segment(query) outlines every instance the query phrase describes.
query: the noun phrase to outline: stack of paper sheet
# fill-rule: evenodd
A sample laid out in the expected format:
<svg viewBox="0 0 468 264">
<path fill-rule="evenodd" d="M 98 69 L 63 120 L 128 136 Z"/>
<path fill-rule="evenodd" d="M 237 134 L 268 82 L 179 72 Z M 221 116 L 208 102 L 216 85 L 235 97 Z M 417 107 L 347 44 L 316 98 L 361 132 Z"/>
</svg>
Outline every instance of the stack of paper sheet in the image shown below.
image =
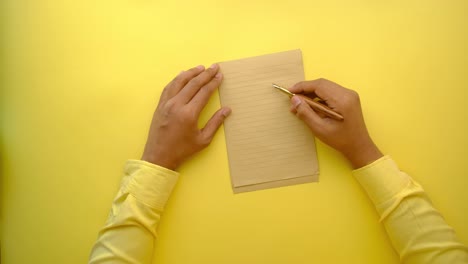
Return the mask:
<svg viewBox="0 0 468 264">
<path fill-rule="evenodd" d="M 219 63 L 224 79 L 219 91 L 222 106 L 227 106 L 232 109 L 232 113 L 224 123 L 231 179 L 234 193 L 277 187 L 308 182 L 318 181 L 318 164 L 313 134 L 305 124 L 289 111 L 290 105 L 290 98 L 272 87 L 272 83 L 287 87 L 304 80 L 304 74 L 301 50 L 294 50 L 279 53 Z"/>
</svg>

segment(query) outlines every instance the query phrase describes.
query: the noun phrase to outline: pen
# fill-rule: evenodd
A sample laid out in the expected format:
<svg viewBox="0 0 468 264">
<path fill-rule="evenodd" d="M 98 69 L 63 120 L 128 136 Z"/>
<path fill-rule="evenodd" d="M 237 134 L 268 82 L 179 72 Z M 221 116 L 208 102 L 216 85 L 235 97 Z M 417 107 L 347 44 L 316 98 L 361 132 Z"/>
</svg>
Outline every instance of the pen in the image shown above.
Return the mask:
<svg viewBox="0 0 468 264">
<path fill-rule="evenodd" d="M 304 95 L 291 93 L 290 91 L 285 88 L 273 83 L 272 85 L 275 89 L 276 88 L 289 96 L 290 98 L 294 96 L 294 95 L 299 96 L 306 102 L 315 110 L 319 111 L 328 116 L 339 121 L 344 120 L 343 116 L 333 110 L 325 105 L 315 101 L 312 99 Z"/>
</svg>

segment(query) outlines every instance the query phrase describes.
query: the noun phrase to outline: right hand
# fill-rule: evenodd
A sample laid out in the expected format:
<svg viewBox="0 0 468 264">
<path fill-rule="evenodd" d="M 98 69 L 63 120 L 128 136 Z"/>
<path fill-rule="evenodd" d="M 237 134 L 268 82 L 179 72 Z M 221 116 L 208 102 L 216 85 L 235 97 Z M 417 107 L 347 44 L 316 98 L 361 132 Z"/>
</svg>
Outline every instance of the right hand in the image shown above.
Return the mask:
<svg viewBox="0 0 468 264">
<path fill-rule="evenodd" d="M 303 99 L 298 96 L 291 97 L 291 111 L 307 124 L 315 135 L 323 142 L 341 152 L 351 163 L 354 168 L 359 168 L 371 163 L 383 156 L 377 147 L 373 142 L 367 131 L 362 113 L 359 96 L 355 91 L 343 87 L 335 83 L 325 79 L 316 79 L 318 80 L 300 82 L 288 89 L 293 93 L 306 95 L 312 98 L 319 97 L 329 107 L 343 116 L 345 120 L 339 121 L 331 118 L 313 110 Z"/>
</svg>

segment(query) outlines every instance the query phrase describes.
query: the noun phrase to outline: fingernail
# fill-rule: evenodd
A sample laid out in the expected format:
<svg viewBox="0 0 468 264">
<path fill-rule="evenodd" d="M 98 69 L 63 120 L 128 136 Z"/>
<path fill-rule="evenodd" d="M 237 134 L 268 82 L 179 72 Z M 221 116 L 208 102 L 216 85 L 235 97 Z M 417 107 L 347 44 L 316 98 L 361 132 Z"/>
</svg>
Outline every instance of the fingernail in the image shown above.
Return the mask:
<svg viewBox="0 0 468 264">
<path fill-rule="evenodd" d="M 202 65 L 198 65 L 200 66 L 195 67 L 200 70 L 204 70 L 206 68 Z"/>
<path fill-rule="evenodd" d="M 292 99 L 292 103 L 295 108 L 297 108 L 301 103 L 302 102 L 300 98 L 296 96 L 293 96 Z"/>
<path fill-rule="evenodd" d="M 231 113 L 233 111 L 229 108 L 225 108 L 227 109 L 224 109 L 222 113 L 224 117 L 228 117 Z"/>
<path fill-rule="evenodd" d="M 218 66 L 219 65 L 215 63 L 213 64 L 208 68 L 215 69 L 218 67 Z"/>
<path fill-rule="evenodd" d="M 215 75 L 215 78 L 220 79 L 221 79 L 223 75 L 221 74 L 223 73 L 219 72 Z"/>
</svg>

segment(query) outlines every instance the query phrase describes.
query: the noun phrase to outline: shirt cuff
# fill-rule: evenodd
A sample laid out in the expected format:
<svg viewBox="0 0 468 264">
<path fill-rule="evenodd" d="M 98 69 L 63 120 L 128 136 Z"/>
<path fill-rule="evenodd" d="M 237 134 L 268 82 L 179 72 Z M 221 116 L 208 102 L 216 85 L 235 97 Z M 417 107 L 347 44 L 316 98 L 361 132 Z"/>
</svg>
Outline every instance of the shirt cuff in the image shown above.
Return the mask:
<svg viewBox="0 0 468 264">
<path fill-rule="evenodd" d="M 365 190 L 372 201 L 377 206 L 389 200 L 412 182 L 411 177 L 400 171 L 396 163 L 388 156 L 384 156 L 370 164 L 353 171 L 353 175 L 360 184 Z"/>
<path fill-rule="evenodd" d="M 127 187 L 127 191 L 139 201 L 155 209 L 162 211 L 178 179 L 179 173 L 157 165 L 141 160 L 128 160 L 125 165 L 125 175 L 130 177 Z"/>
</svg>

